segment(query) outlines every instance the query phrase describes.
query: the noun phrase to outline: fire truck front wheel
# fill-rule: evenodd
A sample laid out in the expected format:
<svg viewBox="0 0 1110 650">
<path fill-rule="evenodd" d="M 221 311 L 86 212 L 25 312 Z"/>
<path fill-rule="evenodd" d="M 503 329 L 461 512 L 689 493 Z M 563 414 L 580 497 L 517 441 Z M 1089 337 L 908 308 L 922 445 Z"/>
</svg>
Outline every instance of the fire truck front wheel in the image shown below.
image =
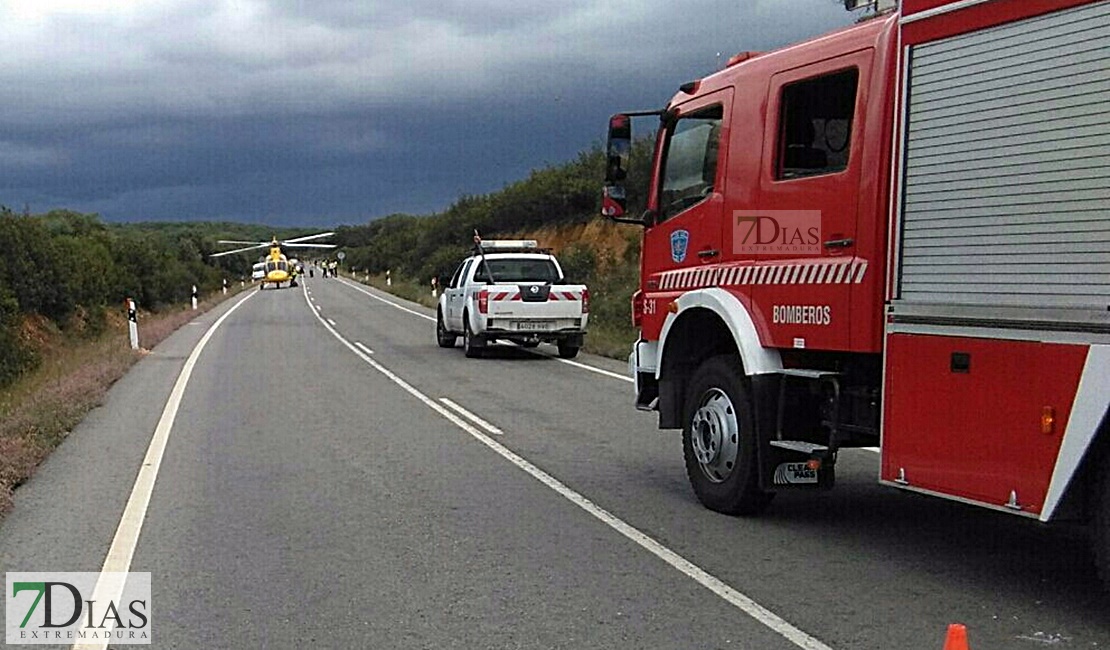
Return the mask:
<svg viewBox="0 0 1110 650">
<path fill-rule="evenodd" d="M 759 489 L 752 406 L 745 379 L 739 372 L 740 362 L 734 355 L 722 355 L 708 359 L 699 366 L 690 382 L 685 411 L 685 425 L 683 431 L 683 447 L 687 474 L 696 496 L 709 509 L 727 514 L 749 515 L 758 514 L 769 504 L 774 495 Z"/>
</svg>

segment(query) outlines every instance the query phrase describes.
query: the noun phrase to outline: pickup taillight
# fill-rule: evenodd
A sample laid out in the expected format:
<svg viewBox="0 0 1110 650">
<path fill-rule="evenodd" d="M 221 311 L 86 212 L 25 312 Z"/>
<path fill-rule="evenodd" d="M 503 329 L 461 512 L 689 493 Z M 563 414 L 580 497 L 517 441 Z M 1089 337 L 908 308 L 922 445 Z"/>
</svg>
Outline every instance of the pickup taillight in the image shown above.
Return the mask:
<svg viewBox="0 0 1110 650">
<path fill-rule="evenodd" d="M 489 294 L 488 290 L 483 289 L 478 292 L 477 296 L 479 313 L 484 314 L 488 314 Z"/>
<path fill-rule="evenodd" d="M 632 322 L 633 326 L 639 328 L 641 325 L 644 313 L 644 299 L 642 290 L 636 290 L 632 296 L 631 302 Z"/>
<path fill-rule="evenodd" d="M 581 299 L 581 314 L 589 314 L 589 305 L 590 295 L 588 289 L 583 289 Z"/>
</svg>

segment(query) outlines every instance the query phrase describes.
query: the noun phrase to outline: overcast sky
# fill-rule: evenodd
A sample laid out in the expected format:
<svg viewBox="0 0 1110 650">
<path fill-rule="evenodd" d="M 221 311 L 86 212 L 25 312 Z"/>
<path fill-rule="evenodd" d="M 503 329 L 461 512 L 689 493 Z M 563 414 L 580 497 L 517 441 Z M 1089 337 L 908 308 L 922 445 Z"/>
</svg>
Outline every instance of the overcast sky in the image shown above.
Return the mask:
<svg viewBox="0 0 1110 650">
<path fill-rule="evenodd" d="M 682 82 L 708 74 L 735 51 L 770 49 L 849 24 L 855 17 L 834 0 L 249 0 L 0 0 L 0 205 L 39 212 L 58 207 L 97 213 L 112 221 L 211 219 L 320 226 L 362 222 L 394 212 L 425 213 L 443 209 L 460 195 L 486 193 L 525 176 L 532 169 L 567 160 L 603 138 L 608 115 L 616 111 L 660 107 Z"/>
</svg>

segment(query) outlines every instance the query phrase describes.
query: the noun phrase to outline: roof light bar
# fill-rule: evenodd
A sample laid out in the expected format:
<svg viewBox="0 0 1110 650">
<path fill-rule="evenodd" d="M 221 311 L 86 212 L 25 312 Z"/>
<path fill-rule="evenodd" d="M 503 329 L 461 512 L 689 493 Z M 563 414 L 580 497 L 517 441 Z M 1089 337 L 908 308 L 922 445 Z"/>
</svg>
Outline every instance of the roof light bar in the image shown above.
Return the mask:
<svg viewBox="0 0 1110 650">
<path fill-rule="evenodd" d="M 509 250 L 534 249 L 538 248 L 538 242 L 535 240 L 481 240 L 481 246 L 485 251 L 494 252 L 501 250 Z"/>
</svg>

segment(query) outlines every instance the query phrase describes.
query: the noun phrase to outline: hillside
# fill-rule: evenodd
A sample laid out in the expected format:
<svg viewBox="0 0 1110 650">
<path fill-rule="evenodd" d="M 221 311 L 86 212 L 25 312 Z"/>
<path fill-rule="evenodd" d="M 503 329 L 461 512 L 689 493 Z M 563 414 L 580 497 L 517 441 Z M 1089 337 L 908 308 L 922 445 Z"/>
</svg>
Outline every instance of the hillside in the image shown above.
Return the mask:
<svg viewBox="0 0 1110 650">
<path fill-rule="evenodd" d="M 591 331 L 586 340 L 587 351 L 623 358 L 636 335 L 630 324 L 629 300 L 638 283 L 639 229 L 634 226 L 619 226 L 598 218 L 604 165 L 604 153 L 598 148 L 580 154 L 576 160 L 532 172 L 529 177 L 486 195 L 461 197 L 441 213 L 422 216 L 395 214 L 363 225 L 338 228 L 335 242 L 344 247 L 346 267 L 377 277 L 390 270 L 395 293 L 423 301 L 431 278 L 447 279 L 470 249 L 475 229 L 485 238 L 533 238 L 556 250 L 569 280 L 588 284 L 591 289 Z M 651 135 L 633 145 L 629 177 L 629 213 L 636 214 L 644 210 L 652 149 Z"/>
</svg>

